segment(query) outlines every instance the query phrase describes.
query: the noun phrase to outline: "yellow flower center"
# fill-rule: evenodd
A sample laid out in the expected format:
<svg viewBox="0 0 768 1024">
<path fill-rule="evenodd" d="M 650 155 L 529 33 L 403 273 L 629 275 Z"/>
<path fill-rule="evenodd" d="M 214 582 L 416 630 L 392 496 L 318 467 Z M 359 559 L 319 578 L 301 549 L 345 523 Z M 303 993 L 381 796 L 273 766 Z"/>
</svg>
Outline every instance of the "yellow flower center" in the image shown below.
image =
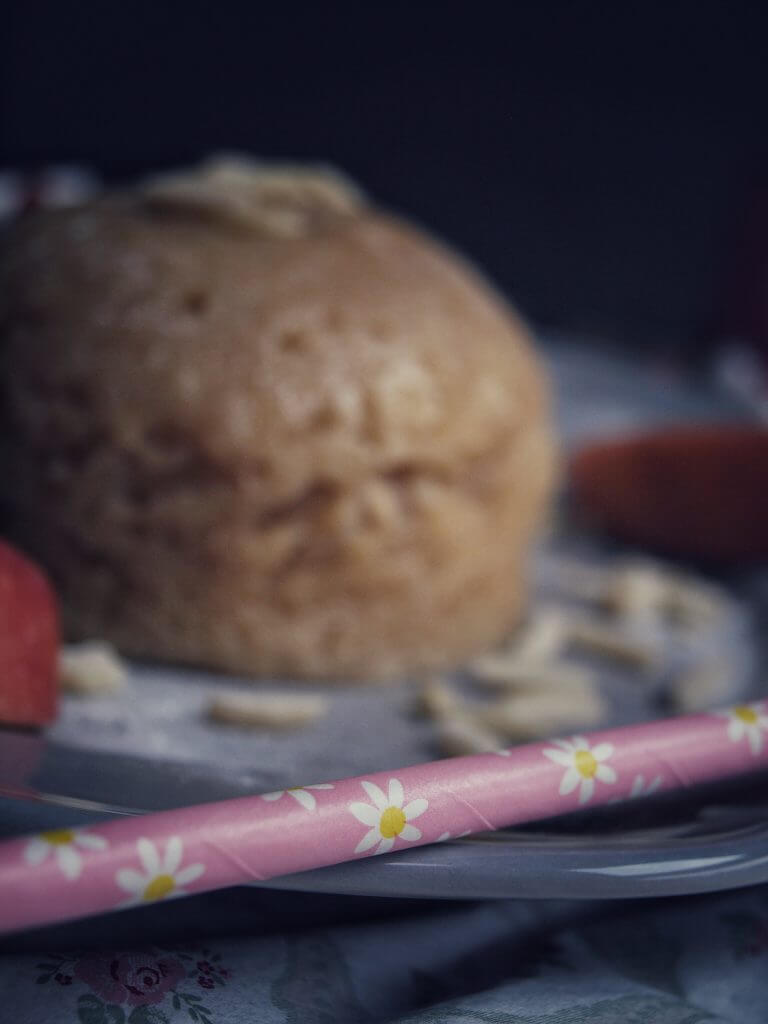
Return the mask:
<svg viewBox="0 0 768 1024">
<path fill-rule="evenodd" d="M 73 842 L 74 838 L 74 832 L 70 829 L 56 829 L 43 832 L 42 837 L 49 843 L 53 845 L 64 845 Z"/>
<path fill-rule="evenodd" d="M 590 751 L 584 749 L 580 749 L 575 752 L 574 759 L 576 769 L 583 778 L 592 778 L 596 775 L 598 768 L 598 762 Z"/>
<path fill-rule="evenodd" d="M 143 898 L 148 901 L 157 900 L 161 899 L 170 894 L 175 889 L 175 882 L 173 876 L 166 874 L 160 874 L 152 879 L 146 887 L 143 894 Z"/>
<path fill-rule="evenodd" d="M 738 706 L 733 708 L 733 713 L 736 718 L 749 725 L 756 724 L 758 720 L 757 712 L 753 709 L 747 706 Z"/>
<path fill-rule="evenodd" d="M 381 835 L 385 838 L 392 838 L 399 835 L 402 831 L 406 824 L 406 819 L 402 809 L 391 806 L 384 810 L 381 817 L 380 824 L 380 829 Z"/>
</svg>

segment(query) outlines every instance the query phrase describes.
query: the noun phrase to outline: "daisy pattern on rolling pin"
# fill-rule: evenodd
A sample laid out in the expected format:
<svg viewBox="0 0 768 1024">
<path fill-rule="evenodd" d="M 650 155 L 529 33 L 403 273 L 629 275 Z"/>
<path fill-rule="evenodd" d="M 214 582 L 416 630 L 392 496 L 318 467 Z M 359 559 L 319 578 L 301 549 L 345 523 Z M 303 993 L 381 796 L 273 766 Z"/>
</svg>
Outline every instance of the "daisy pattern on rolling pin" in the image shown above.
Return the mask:
<svg viewBox="0 0 768 1024">
<path fill-rule="evenodd" d="M 546 748 L 541 752 L 552 761 L 566 769 L 562 777 L 559 789 L 560 796 L 565 796 L 579 788 L 579 804 L 586 804 L 593 796 L 597 782 L 611 784 L 617 781 L 618 776 L 614 767 L 607 763 L 614 753 L 614 746 L 608 742 L 601 742 L 592 747 L 586 737 L 576 736 L 569 740 L 552 740 L 558 749 Z"/>
</svg>

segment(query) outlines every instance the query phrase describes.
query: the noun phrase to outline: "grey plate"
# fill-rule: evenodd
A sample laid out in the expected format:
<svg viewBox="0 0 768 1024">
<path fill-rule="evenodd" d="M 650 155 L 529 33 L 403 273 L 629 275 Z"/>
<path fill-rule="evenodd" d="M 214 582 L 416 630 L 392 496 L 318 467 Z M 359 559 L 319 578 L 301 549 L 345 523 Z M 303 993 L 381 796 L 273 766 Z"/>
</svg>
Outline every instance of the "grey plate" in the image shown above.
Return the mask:
<svg viewBox="0 0 768 1024">
<path fill-rule="evenodd" d="M 594 836 L 566 837 L 554 833 L 516 834 L 511 831 L 487 835 L 300 874 L 271 882 L 269 887 L 329 893 L 442 898 L 544 898 L 603 899 L 670 896 L 748 886 L 768 881 L 768 826 L 765 821 L 735 826 L 725 820 L 709 834 L 684 836 L 659 835 L 653 831 L 618 833 L 597 843 Z"/>
<path fill-rule="evenodd" d="M 434 757 L 427 725 L 407 718 L 408 690 L 395 688 L 339 692 L 331 697 L 333 712 L 319 727 L 285 741 L 267 736 L 244 736 L 206 726 L 200 712 L 217 680 L 206 673 L 134 666 L 128 691 L 119 698 L 81 702 L 65 700 L 60 718 L 47 737 L 0 732 L 0 805 L 0 835 L 107 815 L 190 804 L 411 764 Z M 269 882 L 270 887 L 328 893 L 446 898 L 548 897 L 601 898 L 671 895 L 748 885 L 768 880 L 768 805 L 764 785 L 745 793 L 745 787 L 670 803 L 652 801 L 541 826 L 471 838 L 318 870 Z M 664 365 L 646 367 L 565 339 L 546 346 L 555 384 L 560 432 L 568 445 L 668 421 L 740 417 L 742 410 L 698 384 L 688 383 Z M 750 671 L 750 646 L 743 638 L 744 623 L 737 605 L 726 635 L 712 638 L 719 651 L 726 647 L 732 672 L 730 697 L 743 693 Z M 641 701 L 635 683 L 611 677 L 612 725 L 659 715 L 659 709 Z"/>
</svg>

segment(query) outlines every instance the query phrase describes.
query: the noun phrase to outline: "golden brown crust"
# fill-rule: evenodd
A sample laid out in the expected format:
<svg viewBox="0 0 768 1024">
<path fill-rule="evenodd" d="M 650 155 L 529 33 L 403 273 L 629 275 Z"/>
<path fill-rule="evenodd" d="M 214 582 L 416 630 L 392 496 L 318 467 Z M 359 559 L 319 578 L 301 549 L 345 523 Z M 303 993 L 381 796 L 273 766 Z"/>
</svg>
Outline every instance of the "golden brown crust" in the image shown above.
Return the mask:
<svg viewBox="0 0 768 1024">
<path fill-rule="evenodd" d="M 317 675 L 388 675 L 412 666 L 448 664 L 494 640 L 515 617 L 522 598 L 521 562 L 552 480 L 553 453 L 545 383 L 522 325 L 471 269 L 415 229 L 365 206 L 333 209 L 319 200 L 301 235 L 280 235 L 203 215 L 193 206 L 159 209 L 140 192 L 109 197 L 77 210 L 36 215 L 11 235 L 0 272 L 9 427 L 3 469 L 19 535 L 50 567 L 62 588 L 72 630 L 113 640 L 125 651 L 248 671 Z"/>
</svg>

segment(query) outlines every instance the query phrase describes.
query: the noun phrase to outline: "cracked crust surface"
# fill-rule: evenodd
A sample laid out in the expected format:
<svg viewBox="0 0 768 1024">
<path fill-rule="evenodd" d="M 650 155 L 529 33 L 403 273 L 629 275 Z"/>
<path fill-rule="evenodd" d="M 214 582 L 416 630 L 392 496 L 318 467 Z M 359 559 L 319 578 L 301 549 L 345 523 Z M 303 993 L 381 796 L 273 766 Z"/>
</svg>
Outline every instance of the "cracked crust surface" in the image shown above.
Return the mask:
<svg viewBox="0 0 768 1024">
<path fill-rule="evenodd" d="M 277 188 L 279 202 L 299 204 L 304 220 L 299 234 L 253 228 L 210 213 L 210 201 L 148 202 L 146 191 L 119 193 L 77 209 L 35 215 L 9 234 L 0 269 L 5 424 L 2 454 L 3 488 L 17 538 L 49 567 L 60 588 L 71 635 L 104 637 L 128 653 L 255 673 L 379 677 L 414 668 L 448 665 L 494 642 L 514 621 L 524 597 L 524 556 L 551 487 L 554 459 L 545 380 L 521 323 L 471 268 L 415 228 L 357 202 L 327 201 L 320 189 Z"/>
</svg>

